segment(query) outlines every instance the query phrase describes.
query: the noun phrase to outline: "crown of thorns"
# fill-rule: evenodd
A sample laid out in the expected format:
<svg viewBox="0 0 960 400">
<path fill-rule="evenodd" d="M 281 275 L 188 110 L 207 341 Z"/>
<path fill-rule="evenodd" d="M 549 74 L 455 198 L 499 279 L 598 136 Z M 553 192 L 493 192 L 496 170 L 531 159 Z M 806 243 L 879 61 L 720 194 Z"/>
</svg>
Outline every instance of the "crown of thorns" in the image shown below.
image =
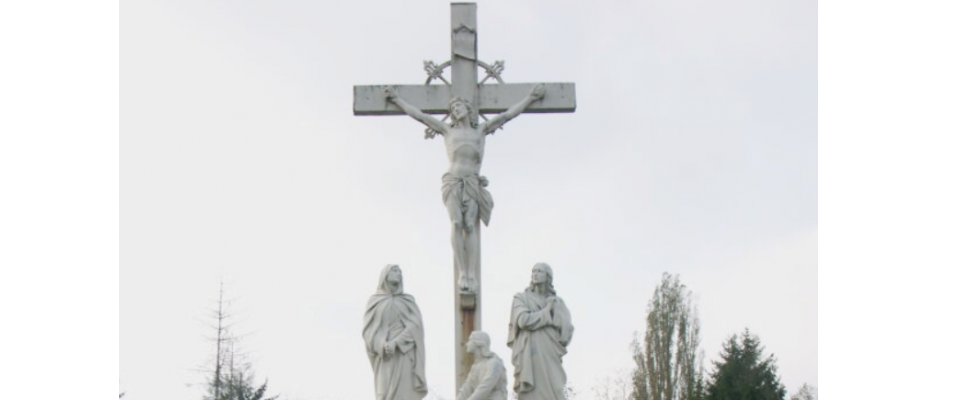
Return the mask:
<svg viewBox="0 0 960 400">
<path fill-rule="evenodd" d="M 469 110 L 473 110 L 472 109 L 471 103 L 466 100 L 460 97 L 454 97 L 449 101 L 448 106 L 448 108 L 454 105 L 454 104 L 458 102 L 463 103 Z"/>
</svg>

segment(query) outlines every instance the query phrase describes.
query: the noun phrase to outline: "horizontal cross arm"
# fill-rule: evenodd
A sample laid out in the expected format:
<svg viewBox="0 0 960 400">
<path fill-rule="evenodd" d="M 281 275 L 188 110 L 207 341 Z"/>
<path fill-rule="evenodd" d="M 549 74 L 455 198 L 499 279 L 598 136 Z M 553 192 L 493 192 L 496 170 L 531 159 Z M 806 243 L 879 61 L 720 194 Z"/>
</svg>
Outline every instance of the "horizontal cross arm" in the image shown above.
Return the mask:
<svg viewBox="0 0 960 400">
<path fill-rule="evenodd" d="M 395 85 L 399 97 L 428 114 L 447 114 L 452 91 L 448 85 Z M 489 84 L 479 85 L 480 113 L 487 114 L 504 112 L 511 106 L 523 100 L 537 84 Z M 362 86 L 354 86 L 354 115 L 403 115 L 404 111 L 386 99 L 385 89 L 394 85 L 366 85 Z M 545 83 L 546 91 L 544 98 L 530 105 L 524 112 L 533 113 L 574 112 L 576 108 L 575 87 L 574 83 Z"/>
<path fill-rule="evenodd" d="M 396 88 L 397 95 L 415 107 L 429 114 L 446 114 L 448 110 L 448 104 L 451 97 L 450 87 L 446 85 L 424 85 L 372 85 L 354 86 L 354 115 L 405 115 L 401 109 L 386 98 L 385 89 L 392 86 Z"/>
<path fill-rule="evenodd" d="M 523 100 L 537 84 L 532 82 L 527 84 L 500 84 L 480 85 L 480 110 L 481 114 L 499 113 L 503 112 L 513 105 Z M 540 101 L 535 101 L 525 109 L 524 113 L 545 113 L 574 112 L 576 108 L 575 83 L 544 83 L 546 91 L 544 96 Z"/>
</svg>

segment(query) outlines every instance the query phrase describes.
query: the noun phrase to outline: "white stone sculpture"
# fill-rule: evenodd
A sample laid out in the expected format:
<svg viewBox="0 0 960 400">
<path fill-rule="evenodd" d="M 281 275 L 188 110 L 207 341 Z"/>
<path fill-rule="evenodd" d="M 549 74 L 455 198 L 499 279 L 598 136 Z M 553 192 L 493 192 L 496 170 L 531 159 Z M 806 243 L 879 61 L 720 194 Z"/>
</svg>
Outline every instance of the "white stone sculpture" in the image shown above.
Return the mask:
<svg viewBox="0 0 960 400">
<path fill-rule="evenodd" d="M 476 292 L 475 265 L 479 265 L 479 236 L 475 228 L 481 220 L 488 226 L 493 204 L 492 197 L 486 189 L 488 182 L 480 173 L 484 152 L 486 135 L 490 134 L 521 113 L 534 102 L 544 97 L 545 85 L 537 84 L 526 97 L 505 111 L 478 125 L 472 122 L 475 111 L 467 100 L 455 96 L 449 103 L 451 121 L 449 125 L 413 106 L 398 95 L 394 87 L 386 88 L 386 97 L 408 115 L 427 126 L 431 131 L 443 136 L 450 166 L 442 179 L 442 197 L 452 224 L 451 238 L 455 262 L 460 272 L 458 285 L 461 292 L 472 293 Z"/>
<path fill-rule="evenodd" d="M 427 138 L 444 135 L 451 166 L 449 179 L 445 180 L 444 202 L 449 212 L 452 224 L 452 244 L 454 255 L 455 291 L 460 292 L 454 298 L 456 312 L 454 322 L 456 361 L 455 367 L 457 387 L 461 386 L 473 363 L 465 348 L 471 332 L 482 329 L 480 316 L 482 315 L 480 245 L 481 228 L 479 220 L 488 224 L 492 201 L 485 189 L 485 181 L 479 174 L 483 154 L 485 135 L 515 116 L 517 111 L 541 113 L 570 113 L 576 110 L 575 83 L 505 83 L 502 76 L 504 64 L 501 60 L 489 65 L 478 58 L 477 3 L 456 2 L 450 4 L 450 59 L 438 64 L 427 60 L 423 65 L 428 77 L 423 85 L 356 85 L 353 89 L 353 115 L 414 115 L 428 126 Z M 463 120 L 463 110 L 459 112 L 460 120 L 448 126 L 437 120 L 427 118 L 424 114 L 438 115 L 452 113 L 451 106 L 466 108 L 469 119 Z M 454 164 L 466 165 L 465 170 L 474 170 L 474 174 L 457 175 Z M 504 113 L 481 125 L 480 116 Z M 461 141 L 464 145 L 463 154 L 456 154 Z M 450 103 L 453 98 L 459 98 L 460 107 Z M 406 105 L 402 108 L 395 99 L 402 98 Z M 478 75 L 481 69 L 486 71 L 485 78 Z M 449 72 L 449 80 L 443 75 L 445 70 Z"/>
<path fill-rule="evenodd" d="M 413 296 L 403 293 L 403 282 L 402 273 L 398 265 L 387 265 L 381 272 L 377 292 L 369 298 L 364 318 L 363 337 L 366 345 L 366 349 L 374 374 L 377 400 L 421 400 L 427 393 L 425 374 L 424 331 L 421 315 Z"/>
<path fill-rule="evenodd" d="M 544 263 L 538 263 L 533 268 L 530 286 L 523 292 L 516 294 L 513 301 L 507 345 L 512 349 L 512 363 L 514 367 L 514 388 L 519 400 L 563 400 L 566 376 L 562 366 L 562 357 L 566 354 L 573 332 L 573 328 L 569 311 L 562 299 L 557 296 L 552 284 L 553 274 L 551 267 Z"/>
<path fill-rule="evenodd" d="M 474 355 L 474 362 L 466 379 L 461 387 L 456 400 L 506 400 L 507 396 L 506 383 L 507 379 L 506 372 L 503 362 L 497 355 L 490 350 L 490 338 L 485 332 L 479 331 L 472 332 L 466 345 L 468 352 Z"/>
</svg>

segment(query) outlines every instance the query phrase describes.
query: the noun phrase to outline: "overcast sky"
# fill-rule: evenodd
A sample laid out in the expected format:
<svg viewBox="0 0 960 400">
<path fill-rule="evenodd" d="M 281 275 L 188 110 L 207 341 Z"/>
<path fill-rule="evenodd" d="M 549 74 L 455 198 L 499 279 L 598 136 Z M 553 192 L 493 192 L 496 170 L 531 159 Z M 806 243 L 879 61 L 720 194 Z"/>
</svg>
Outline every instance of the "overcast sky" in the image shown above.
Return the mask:
<svg viewBox="0 0 960 400">
<path fill-rule="evenodd" d="M 442 397 L 453 397 L 453 274 L 447 214 L 440 199 L 440 178 L 447 166 L 442 140 L 423 140 L 423 127 L 408 117 L 355 117 L 352 113 L 352 85 L 423 83 L 422 60 L 448 60 L 450 3 L 437 1 L 328 2 L 138 1 L 121 3 L 121 122 L 120 387 L 130 399 L 199 399 L 206 376 L 200 371 L 212 356 L 208 315 L 223 279 L 238 333 L 260 379 L 269 378 L 271 392 L 293 400 L 373 399 L 373 379 L 361 336 L 363 309 L 384 264 L 397 262 L 405 272 L 405 289 L 418 299 L 426 327 L 427 384 Z M 484 168 L 496 206 L 483 235 L 484 326 L 501 358 L 510 358 L 505 342 L 511 296 L 527 286 L 531 267 L 540 260 L 553 265 L 555 286 L 570 308 L 576 332 L 564 362 L 570 384 L 587 400 L 596 382 L 632 366 L 629 345 L 635 331 L 642 331 L 647 303 L 663 272 L 676 273 L 695 295 L 702 324 L 702 346 L 708 361 L 717 359 L 723 339 L 748 327 L 778 359 L 779 373 L 791 394 L 803 383 L 817 384 L 817 5 L 815 1 L 734 0 L 723 2 L 479 1 L 478 9 L 479 59 L 506 61 L 506 82 L 576 82 L 578 108 L 574 114 L 524 114 L 488 139 Z"/>
</svg>

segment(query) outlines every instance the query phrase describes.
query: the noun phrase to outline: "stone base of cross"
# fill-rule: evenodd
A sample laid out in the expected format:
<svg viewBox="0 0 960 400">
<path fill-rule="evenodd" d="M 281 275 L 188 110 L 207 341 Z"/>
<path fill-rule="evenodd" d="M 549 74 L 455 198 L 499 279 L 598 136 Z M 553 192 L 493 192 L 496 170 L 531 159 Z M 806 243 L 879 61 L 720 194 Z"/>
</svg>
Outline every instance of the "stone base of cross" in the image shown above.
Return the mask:
<svg viewBox="0 0 960 400">
<path fill-rule="evenodd" d="M 388 89 L 411 107 L 425 114 L 446 114 L 450 112 L 450 101 L 454 98 L 464 99 L 475 108 L 470 117 L 471 124 L 476 127 L 482 114 L 506 113 L 513 105 L 523 102 L 537 84 L 504 84 L 500 76 L 503 66 L 502 61 L 489 65 L 477 59 L 477 20 L 475 3 L 451 3 L 451 60 L 438 65 L 431 62 L 424 62 L 428 77 L 426 85 L 378 85 L 354 86 L 354 115 L 404 115 L 409 113 L 387 96 Z M 456 344 L 456 387 L 460 388 L 469 371 L 474 359 L 466 350 L 466 344 L 472 331 L 481 330 L 481 296 L 479 250 L 479 234 L 480 224 L 476 224 L 476 255 L 471 263 L 475 282 L 472 290 L 461 290 L 460 269 L 455 267 L 454 295 L 456 306 L 455 338 Z M 545 94 L 535 102 L 528 102 L 522 112 L 536 113 L 574 112 L 576 107 L 574 83 L 544 83 Z M 447 81 L 442 74 L 447 67 L 451 70 L 451 82 Z M 482 136 L 479 141 L 479 156 L 482 160 L 483 143 Z M 487 75 L 480 81 L 478 71 L 482 67 Z M 486 84 L 492 78 L 497 84 Z M 438 79 L 443 84 L 430 84 Z M 428 127 L 428 137 L 431 131 Z"/>
</svg>

